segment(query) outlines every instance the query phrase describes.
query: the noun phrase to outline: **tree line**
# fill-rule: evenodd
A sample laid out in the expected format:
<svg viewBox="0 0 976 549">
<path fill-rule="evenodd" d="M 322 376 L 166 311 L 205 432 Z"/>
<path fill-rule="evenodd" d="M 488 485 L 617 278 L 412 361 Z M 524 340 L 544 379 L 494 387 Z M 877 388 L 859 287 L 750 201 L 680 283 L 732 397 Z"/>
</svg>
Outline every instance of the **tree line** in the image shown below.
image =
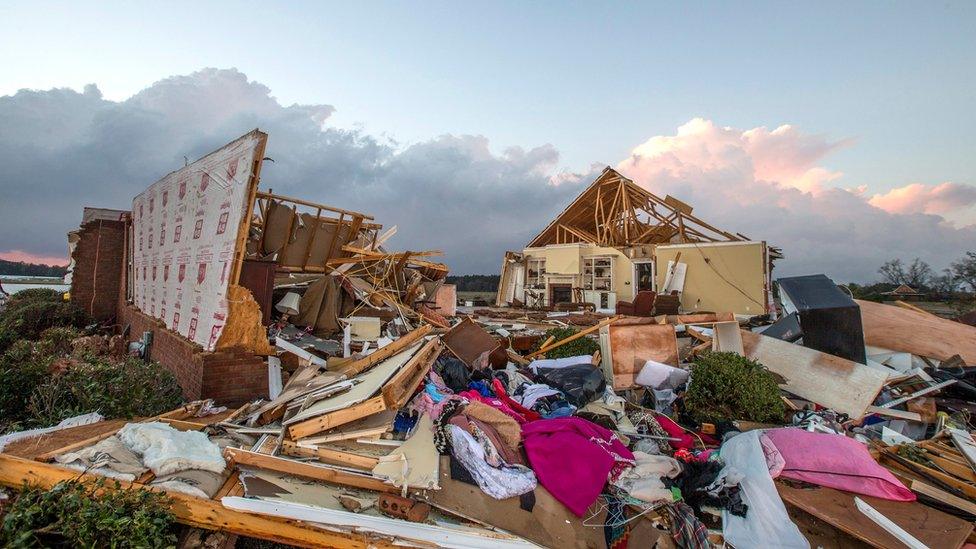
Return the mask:
<svg viewBox="0 0 976 549">
<path fill-rule="evenodd" d="M 0 259 L 0 274 L 12 276 L 34 276 L 63 277 L 66 273 L 66 266 L 55 266 L 5 260 Z"/>
</svg>

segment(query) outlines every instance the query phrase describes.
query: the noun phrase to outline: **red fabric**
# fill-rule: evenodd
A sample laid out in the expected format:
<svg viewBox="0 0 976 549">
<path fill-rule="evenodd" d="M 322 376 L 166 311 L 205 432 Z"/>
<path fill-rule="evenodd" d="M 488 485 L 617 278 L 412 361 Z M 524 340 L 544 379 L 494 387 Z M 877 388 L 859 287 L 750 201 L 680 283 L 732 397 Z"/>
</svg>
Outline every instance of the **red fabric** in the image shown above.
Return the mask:
<svg viewBox="0 0 976 549">
<path fill-rule="evenodd" d="M 846 491 L 896 501 L 915 501 L 916 496 L 885 468 L 879 465 L 861 443 L 843 435 L 810 432 L 796 428 L 780 428 L 765 432 L 785 460 L 785 467 L 779 476 Z"/>
<path fill-rule="evenodd" d="M 540 482 L 559 501 L 577 516 L 582 517 L 590 505 L 598 498 L 612 471 L 618 467 L 633 464 L 634 456 L 610 431 L 588 421 L 575 417 L 566 417 L 531 422 L 522 426 L 523 445 L 530 464 Z"/>
<path fill-rule="evenodd" d="M 671 437 L 679 439 L 668 441 L 673 448 L 678 449 L 694 449 L 696 444 L 697 438 L 681 427 L 665 415 L 657 414 L 655 418 L 661 426 Z M 716 446 L 720 444 L 720 441 L 706 434 L 697 433 L 702 442 L 707 445 Z"/>
<path fill-rule="evenodd" d="M 519 403 L 508 396 L 504 386 L 497 378 L 492 381 L 492 389 L 500 400 L 516 412 L 522 415 L 526 422 L 534 421 L 542 419 L 542 416 L 536 411 L 526 408 Z"/>
</svg>

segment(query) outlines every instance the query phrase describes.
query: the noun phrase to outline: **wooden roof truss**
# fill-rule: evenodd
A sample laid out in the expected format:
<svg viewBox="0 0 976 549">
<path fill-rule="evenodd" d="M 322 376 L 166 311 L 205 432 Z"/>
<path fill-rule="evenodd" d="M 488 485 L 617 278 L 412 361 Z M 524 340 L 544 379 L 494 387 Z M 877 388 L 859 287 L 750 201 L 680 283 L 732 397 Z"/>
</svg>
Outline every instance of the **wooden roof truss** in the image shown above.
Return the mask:
<svg viewBox="0 0 976 549">
<path fill-rule="evenodd" d="M 597 179 L 572 202 L 566 209 L 529 243 L 528 248 L 559 244 L 588 243 L 610 247 L 627 247 L 651 244 L 701 242 L 736 241 L 748 240 L 745 236 L 721 230 L 692 215 L 692 207 L 670 196 L 663 199 L 644 189 L 608 166 Z"/>
</svg>

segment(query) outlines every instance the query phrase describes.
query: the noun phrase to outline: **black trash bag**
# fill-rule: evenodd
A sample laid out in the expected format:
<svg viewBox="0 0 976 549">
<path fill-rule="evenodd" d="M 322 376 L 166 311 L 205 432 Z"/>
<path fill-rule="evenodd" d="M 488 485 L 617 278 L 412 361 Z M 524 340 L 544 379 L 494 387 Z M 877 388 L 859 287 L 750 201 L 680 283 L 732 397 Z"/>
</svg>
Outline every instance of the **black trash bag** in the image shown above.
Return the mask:
<svg viewBox="0 0 976 549">
<path fill-rule="evenodd" d="M 603 396 L 606 385 L 602 370 L 588 363 L 558 368 L 538 368 L 536 382 L 546 384 L 563 392 L 568 402 L 578 408 L 582 408 L 589 403 Z"/>
<path fill-rule="evenodd" d="M 445 356 L 440 356 L 435 363 L 435 370 L 442 378 L 446 386 L 456 393 L 466 391 L 471 380 L 469 370 L 465 363 L 456 358 Z"/>
</svg>

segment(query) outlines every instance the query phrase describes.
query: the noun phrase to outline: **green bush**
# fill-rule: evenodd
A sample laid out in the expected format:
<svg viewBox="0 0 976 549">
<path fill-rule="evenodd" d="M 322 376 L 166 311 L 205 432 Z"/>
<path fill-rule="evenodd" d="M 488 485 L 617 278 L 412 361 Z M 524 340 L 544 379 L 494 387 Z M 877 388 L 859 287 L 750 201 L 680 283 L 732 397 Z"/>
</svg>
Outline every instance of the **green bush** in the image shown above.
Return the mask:
<svg viewBox="0 0 976 549">
<path fill-rule="evenodd" d="M 72 352 L 72 341 L 82 336 L 82 332 L 76 328 L 72 327 L 58 327 L 49 328 L 40 334 L 39 339 L 35 347 L 39 353 L 46 355 L 57 356 L 69 356 Z"/>
<path fill-rule="evenodd" d="M 735 353 L 705 353 L 695 360 L 688 389 L 684 397 L 684 404 L 688 413 L 697 421 L 713 423 L 720 421 L 741 419 L 751 421 L 781 423 L 784 417 L 784 407 L 776 380 L 762 365 Z"/>
<path fill-rule="evenodd" d="M 547 352 L 545 356 L 550 359 L 586 355 L 591 355 L 600 348 L 598 343 L 589 337 L 582 337 L 578 339 L 552 350 Z M 542 337 L 536 347 L 536 351 L 539 347 L 539 345 L 550 337 L 554 337 L 554 343 L 576 334 L 579 330 L 569 327 L 565 328 L 554 328 L 547 331 Z"/>
<path fill-rule="evenodd" d="M 34 389 L 27 406 L 30 417 L 39 425 L 50 425 L 72 416 L 96 411 L 109 418 L 130 418 L 138 416 L 153 416 L 174 409 L 182 403 L 182 392 L 173 374 L 157 363 L 145 363 L 137 359 L 129 358 L 121 362 L 96 358 L 83 362 L 76 362 L 61 375 Z"/>
<path fill-rule="evenodd" d="M 28 289 L 13 295 L 0 313 L 0 351 L 5 350 L 18 339 L 36 340 L 45 330 L 54 327 L 69 327 L 82 328 L 92 321 L 90 317 L 82 310 L 69 302 L 63 301 L 59 292 L 49 289 Z"/>
<path fill-rule="evenodd" d="M 119 482 L 100 479 L 94 482 L 62 481 L 48 491 L 26 485 L 5 516 L 0 531 L 0 546 L 20 548 L 48 547 L 123 548 L 159 548 L 174 547 L 177 541 L 174 518 L 169 508 L 169 499 L 163 493 L 134 489 L 130 490 L 120 489 Z"/>
<path fill-rule="evenodd" d="M 20 340 L 0 355 L 0 432 L 17 428 L 19 424 L 29 418 L 28 404 L 35 389 L 49 380 L 49 359 L 35 353 L 32 342 Z"/>
</svg>

